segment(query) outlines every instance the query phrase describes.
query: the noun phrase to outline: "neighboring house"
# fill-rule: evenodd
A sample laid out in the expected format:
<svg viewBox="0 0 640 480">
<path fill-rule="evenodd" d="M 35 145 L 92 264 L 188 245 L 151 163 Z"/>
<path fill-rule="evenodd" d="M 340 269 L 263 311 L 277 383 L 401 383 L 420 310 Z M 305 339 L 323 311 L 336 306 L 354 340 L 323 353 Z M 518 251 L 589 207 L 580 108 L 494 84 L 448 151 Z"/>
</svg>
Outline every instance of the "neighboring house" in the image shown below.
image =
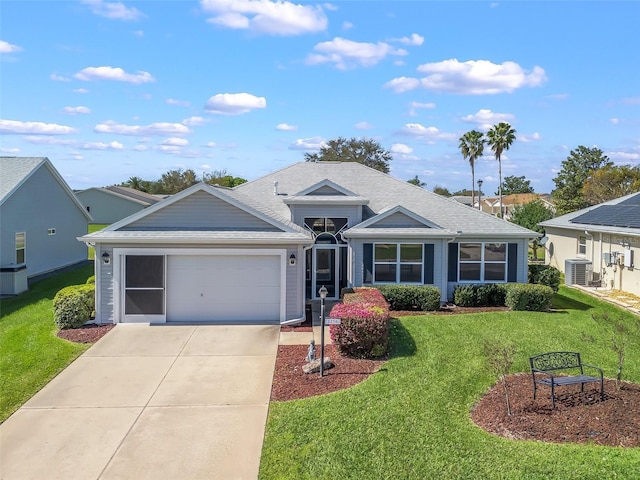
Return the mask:
<svg viewBox="0 0 640 480">
<path fill-rule="evenodd" d="M 472 198 L 471 196 L 459 195 L 454 195 L 450 197 L 448 197 L 464 205 L 471 206 L 472 206 Z M 477 209 L 477 204 L 476 206 Z M 477 203 L 477 199 L 476 202 Z"/>
<path fill-rule="evenodd" d="M 635 193 L 543 222 L 539 225 L 544 226 L 547 239 L 545 246 L 547 263 L 554 266 L 564 272 L 567 283 L 585 285 L 595 282 L 606 288 L 626 291 L 640 296 L 640 269 L 634 267 L 639 260 L 640 248 L 640 193 Z"/>
<path fill-rule="evenodd" d="M 550 200 L 550 195 L 546 194 L 540 194 L 530 193 L 528 194 L 512 194 L 503 196 L 502 203 L 505 220 L 510 220 L 513 210 L 518 207 L 532 202 L 538 200 L 553 213 L 555 212 L 555 206 Z M 500 200 L 499 196 L 495 197 L 482 198 L 481 202 L 482 206 L 482 211 L 494 215 L 499 216 L 500 212 Z M 475 208 L 478 208 L 478 204 L 476 200 Z"/>
<path fill-rule="evenodd" d="M 124 218 L 159 202 L 162 198 L 132 188 L 119 186 L 111 186 L 102 188 L 91 188 L 81 191 L 76 192 L 77 197 L 91 215 L 94 223 L 103 224 L 109 224 L 114 223 Z"/>
<path fill-rule="evenodd" d="M 43 157 L 0 157 L 0 294 L 11 295 L 27 290 L 29 278 L 87 260 L 88 253 L 86 246 L 77 242 L 76 237 L 86 234 L 91 217 L 77 199 L 72 191 L 47 158 Z"/>
<path fill-rule="evenodd" d="M 115 224 L 79 239 L 96 247 L 97 321 L 101 323 L 122 322 L 258 322 L 291 323 L 304 321 L 306 304 L 317 299 L 321 285 L 328 289 L 328 299 L 338 299 L 342 287 L 384 284 L 435 285 L 442 293 L 443 302 L 452 296 L 453 289 L 458 283 L 527 282 L 528 242 L 539 234 L 472 209 L 446 198 L 354 162 L 301 162 L 231 189 L 200 183 Z"/>
</svg>

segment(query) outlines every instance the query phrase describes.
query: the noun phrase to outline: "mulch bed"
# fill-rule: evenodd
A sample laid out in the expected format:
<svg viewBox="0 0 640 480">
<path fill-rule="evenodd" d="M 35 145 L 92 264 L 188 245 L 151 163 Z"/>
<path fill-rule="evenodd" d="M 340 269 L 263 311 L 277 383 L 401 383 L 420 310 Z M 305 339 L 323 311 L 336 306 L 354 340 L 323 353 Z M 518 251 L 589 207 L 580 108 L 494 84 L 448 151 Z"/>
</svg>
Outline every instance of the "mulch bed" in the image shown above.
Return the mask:
<svg viewBox="0 0 640 480">
<path fill-rule="evenodd" d="M 69 341 L 79 343 L 94 343 L 111 330 L 115 326 L 114 324 L 102 325 L 88 324 L 90 325 L 84 325 L 79 328 L 58 330 L 57 336 Z"/>
<path fill-rule="evenodd" d="M 574 443 L 629 447 L 640 447 L 640 385 L 622 382 L 620 390 L 616 390 L 616 380 L 605 379 L 605 401 L 600 400 L 599 385 L 596 387 L 585 384 L 585 391 L 581 393 L 579 385 L 562 387 L 556 390 L 556 409 L 551 407 L 550 389 L 546 388 L 538 389 L 537 398 L 533 401 L 531 376 L 527 372 L 507 376 L 507 383 L 512 411 L 512 416 L 508 417 L 503 385 L 500 381 L 484 395 L 471 412 L 471 418 L 480 427 L 493 434 L 512 439 L 525 440 L 534 440 L 557 443 Z"/>
</svg>

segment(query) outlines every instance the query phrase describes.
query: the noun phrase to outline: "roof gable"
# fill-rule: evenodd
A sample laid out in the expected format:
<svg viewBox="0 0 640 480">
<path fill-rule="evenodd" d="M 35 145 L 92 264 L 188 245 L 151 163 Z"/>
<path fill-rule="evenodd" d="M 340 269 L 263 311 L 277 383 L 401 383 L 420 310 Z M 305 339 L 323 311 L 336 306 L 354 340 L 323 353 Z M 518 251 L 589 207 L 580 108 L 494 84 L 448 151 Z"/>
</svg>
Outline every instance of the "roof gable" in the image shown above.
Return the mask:
<svg viewBox="0 0 640 480">
<path fill-rule="evenodd" d="M 78 209 L 88 221 L 92 221 L 91 215 L 87 212 L 74 193 L 47 157 L 0 157 L 0 206 L 3 204 L 34 175 L 34 173 L 42 168 L 46 168 L 63 190 L 71 199 Z"/>
<path fill-rule="evenodd" d="M 440 229 L 441 227 L 402 206 L 396 206 L 383 212 L 368 219 L 357 226 L 359 228 L 431 228 Z"/>
<path fill-rule="evenodd" d="M 260 210 L 239 199 L 237 194 L 223 187 L 216 187 L 200 183 L 108 227 L 104 231 L 173 230 L 258 231 L 268 231 L 301 232 L 301 228 L 282 220 L 264 210 Z"/>
<path fill-rule="evenodd" d="M 305 196 L 318 196 L 329 195 L 352 196 L 357 196 L 356 194 L 328 179 L 324 179 L 295 194 L 296 197 Z"/>
</svg>

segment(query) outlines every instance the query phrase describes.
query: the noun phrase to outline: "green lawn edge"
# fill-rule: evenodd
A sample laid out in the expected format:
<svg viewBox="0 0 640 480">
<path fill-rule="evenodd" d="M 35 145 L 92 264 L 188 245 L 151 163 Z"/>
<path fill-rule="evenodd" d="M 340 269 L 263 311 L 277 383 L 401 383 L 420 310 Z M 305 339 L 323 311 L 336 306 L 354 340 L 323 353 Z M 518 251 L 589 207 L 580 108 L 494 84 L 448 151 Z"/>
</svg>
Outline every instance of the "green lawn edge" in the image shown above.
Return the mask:
<svg viewBox="0 0 640 480">
<path fill-rule="evenodd" d="M 57 291 L 66 286 L 85 283 L 88 277 L 93 275 L 93 263 L 34 283 L 29 290 L 15 297 L 0 299 L 0 422 L 4 422 L 8 417 L 90 346 L 77 344 L 58 338 L 56 334 L 58 329 L 53 318 L 53 298 Z"/>
<path fill-rule="evenodd" d="M 590 317 L 594 313 L 622 314 L 630 322 L 635 316 L 576 290 L 563 287 L 553 301 L 557 311 L 552 313 L 518 312 L 486 313 L 450 316 L 432 315 L 402 318 L 394 322 L 391 341 L 392 357 L 378 373 L 351 389 L 308 399 L 270 404 L 259 478 L 264 479 L 529 479 L 587 479 L 636 478 L 640 469 L 640 450 L 589 445 L 561 444 L 510 440 L 492 435 L 474 425 L 469 414 L 474 404 L 496 381 L 486 370 L 482 349 L 483 339 L 513 342 L 518 348 L 512 372 L 528 372 L 528 357 L 536 353 L 560 350 L 580 351 L 585 362 L 602 366 L 607 377 L 614 378 L 618 361 L 610 346 L 610 333 Z M 624 378 L 640 384 L 640 340 L 635 338 L 627 347 Z"/>
</svg>

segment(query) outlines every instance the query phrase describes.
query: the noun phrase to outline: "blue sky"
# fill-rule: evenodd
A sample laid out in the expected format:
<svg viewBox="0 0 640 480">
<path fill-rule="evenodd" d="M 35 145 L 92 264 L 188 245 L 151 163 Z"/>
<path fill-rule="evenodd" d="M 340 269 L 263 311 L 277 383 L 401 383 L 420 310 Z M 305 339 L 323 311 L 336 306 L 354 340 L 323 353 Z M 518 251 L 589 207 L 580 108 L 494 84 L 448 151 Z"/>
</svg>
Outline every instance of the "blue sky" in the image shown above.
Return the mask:
<svg viewBox="0 0 640 480">
<path fill-rule="evenodd" d="M 0 8 L 0 155 L 48 156 L 73 189 L 120 183 L 135 175 L 151 181 L 170 169 L 191 168 L 199 174 L 219 169 L 250 180 L 298 161 L 330 139 L 340 136 L 373 138 L 394 155 L 390 174 L 406 180 L 418 175 L 430 191 L 436 184 L 454 190 L 471 187 L 471 170 L 457 148 L 459 136 L 474 128 L 483 131 L 504 120 L 517 130 L 517 140 L 503 157 L 503 175 L 525 175 L 539 194 L 552 191 L 554 178 L 570 151 L 580 145 L 600 148 L 617 164 L 640 165 L 640 61 L 638 35 L 639 1 L 496 2 L 366 1 L 307 2 L 254 0 L 152 1 L 44 1 L 4 0 Z M 476 165 L 476 178 L 483 178 L 486 193 L 497 191 L 498 165 L 489 149 Z"/>
</svg>

